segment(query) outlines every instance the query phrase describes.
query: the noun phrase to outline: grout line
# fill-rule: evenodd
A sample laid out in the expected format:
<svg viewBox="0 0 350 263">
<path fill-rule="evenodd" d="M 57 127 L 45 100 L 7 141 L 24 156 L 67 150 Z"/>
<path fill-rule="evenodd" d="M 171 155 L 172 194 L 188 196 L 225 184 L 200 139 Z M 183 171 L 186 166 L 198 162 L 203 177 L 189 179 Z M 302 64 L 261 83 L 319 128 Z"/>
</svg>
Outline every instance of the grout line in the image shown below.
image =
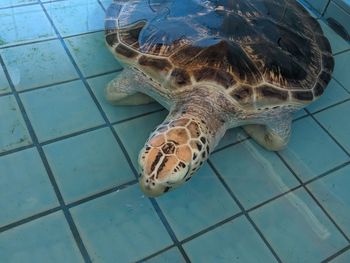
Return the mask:
<svg viewBox="0 0 350 263">
<path fill-rule="evenodd" d="M 61 207 L 55 207 L 50 209 L 36 214 L 25 218 L 15 222 L 9 224 L 4 226 L 0 227 L 0 234 L 11 229 L 40 218 L 44 217 L 53 213 L 61 210 Z"/>
<path fill-rule="evenodd" d="M 350 94 L 350 91 L 346 89 L 340 81 L 338 81 L 335 77 L 331 78 L 340 85 L 346 92 Z"/>
<path fill-rule="evenodd" d="M 120 147 L 126 159 L 137 180 L 138 174 L 132 163 L 132 162 L 121 140 L 113 127 L 110 122 L 108 118 L 94 94 L 89 84 L 85 78 L 77 65 L 64 40 L 55 26 L 53 22 L 49 16 L 43 4 L 41 3 L 43 9 L 48 18 L 58 37 L 62 45 L 71 61 L 77 72 L 80 78 L 83 82 L 86 88 L 103 118 L 108 126 L 112 132 Z M 170 226 L 162 212 L 157 203 L 154 199 L 150 199 L 151 202 L 159 217 L 166 228 L 169 234 L 181 252 L 186 262 L 190 262 L 185 252 L 182 247 L 178 242 Z M 86 249 L 82 251 L 86 256 L 88 256 Z M 84 246 L 82 240 L 80 240 L 82 248 Z M 70 222 L 74 224 L 73 220 Z"/>
<path fill-rule="evenodd" d="M 171 249 L 177 247 L 174 245 L 175 244 L 171 245 L 160 250 L 150 255 L 135 262 L 136 263 L 142 263 L 150 259 L 154 258 L 159 255 L 164 253 L 165 252 L 166 252 Z"/>
<path fill-rule="evenodd" d="M 134 185 L 138 183 L 138 180 L 134 179 L 132 180 L 117 186 L 111 188 L 95 194 L 89 196 L 73 202 L 67 205 L 68 208 L 72 208 L 87 202 L 94 200 L 98 198 L 109 194 L 126 188 L 130 186 Z"/>
<path fill-rule="evenodd" d="M 350 157 L 350 153 L 344 148 L 344 146 L 340 144 L 330 132 L 318 121 L 313 114 L 308 111 L 310 110 L 305 109 L 310 115 L 312 119 L 316 122 L 323 131 L 326 132 L 327 135 L 341 148 L 348 157 Z"/>
<path fill-rule="evenodd" d="M 329 5 L 330 5 L 331 1 L 332 0 L 328 0 L 328 1 L 325 7 L 324 6 L 324 10 L 321 12 L 321 16 L 323 17 L 327 10 Z"/>
<path fill-rule="evenodd" d="M 347 253 L 345 252 L 350 251 L 350 245 L 348 245 L 342 249 L 326 259 L 321 262 L 322 263 L 326 263 L 330 262 L 334 259 L 341 255 Z"/>
<path fill-rule="evenodd" d="M 278 255 L 274 250 L 258 227 L 255 223 L 251 218 L 247 211 L 246 211 L 244 207 L 238 199 L 234 194 L 222 177 L 210 160 L 208 160 L 208 163 L 211 168 L 227 191 L 237 204 L 242 211 L 245 216 L 257 233 L 270 251 L 277 261 L 281 263 L 282 262 Z"/>
<path fill-rule="evenodd" d="M 2 152 L 0 152 L 0 157 L 11 154 L 22 151 L 28 149 L 32 148 L 35 146 L 31 143 L 30 145 L 24 146 L 17 148 L 9 150 Z"/>
<path fill-rule="evenodd" d="M 47 173 L 52 186 L 58 200 L 61 208 L 68 223 L 74 238 L 77 244 L 79 249 L 84 257 L 85 253 L 85 248 L 80 241 L 81 239 L 74 223 L 72 220 L 70 213 L 66 207 L 63 198 L 53 174 L 41 145 L 40 145 L 37 137 L 29 119 L 19 95 L 16 90 L 5 64 L 1 56 L 0 57 L 0 63 L 2 66 L 15 98 L 21 112 L 31 138 L 34 145 L 36 147 L 41 159 Z"/>
<path fill-rule="evenodd" d="M 335 56 L 345 53 L 350 52 L 350 48 L 348 48 L 346 49 L 333 54 L 333 56 Z"/>
<path fill-rule="evenodd" d="M 345 233 L 332 217 L 328 212 L 322 205 L 309 189 L 305 184 L 294 171 L 282 156 L 277 152 L 275 153 L 294 176 L 302 186 L 303 188 L 309 195 L 318 206 L 333 224 L 341 234 L 347 241 L 348 242 L 350 242 L 350 240 Z"/>
<path fill-rule="evenodd" d="M 39 1 L 37 0 L 37 2 L 33 2 L 29 3 L 20 4 L 9 6 L 0 7 L 0 10 L 9 9 L 13 8 L 24 7 L 36 5 L 40 5 Z M 59 2 L 64 1 L 66 0 L 51 0 L 52 1 L 46 3 L 48 3 L 55 2 Z"/>
<path fill-rule="evenodd" d="M 322 109 L 318 110 L 314 112 L 310 112 L 310 115 L 308 115 L 312 117 L 311 115 L 317 114 L 321 112 L 325 111 L 332 108 L 336 106 L 338 106 L 349 101 L 350 101 L 350 98 L 348 98 L 346 99 L 341 101 L 333 104 Z"/>
</svg>

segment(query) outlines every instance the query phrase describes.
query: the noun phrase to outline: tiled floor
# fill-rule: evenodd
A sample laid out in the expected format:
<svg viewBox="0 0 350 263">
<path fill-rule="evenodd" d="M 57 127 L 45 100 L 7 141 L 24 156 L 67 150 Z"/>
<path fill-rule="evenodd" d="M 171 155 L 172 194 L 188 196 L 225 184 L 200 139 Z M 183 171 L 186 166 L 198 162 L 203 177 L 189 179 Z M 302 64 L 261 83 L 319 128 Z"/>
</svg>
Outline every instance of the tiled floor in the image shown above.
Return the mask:
<svg viewBox="0 0 350 263">
<path fill-rule="evenodd" d="M 322 27 L 331 41 L 336 61 L 334 77 L 322 99 L 294 115 L 293 134 L 288 148 L 278 153 L 267 152 L 256 144 L 240 129 L 229 130 L 211 157 L 190 183 L 157 199 L 149 199 L 143 196 L 137 185 L 137 155 L 150 132 L 168 114 L 159 104 L 131 107 L 113 107 L 105 101 L 103 92 L 107 83 L 121 71 L 121 66 L 105 48 L 102 32 L 104 12 L 110 0 L 1 0 L 0 9 L 0 262 L 96 262 L 100 263 L 117 262 L 285 262 L 306 263 L 321 262 L 350 263 L 350 77 L 350 44 L 340 37 L 321 20 Z"/>
</svg>

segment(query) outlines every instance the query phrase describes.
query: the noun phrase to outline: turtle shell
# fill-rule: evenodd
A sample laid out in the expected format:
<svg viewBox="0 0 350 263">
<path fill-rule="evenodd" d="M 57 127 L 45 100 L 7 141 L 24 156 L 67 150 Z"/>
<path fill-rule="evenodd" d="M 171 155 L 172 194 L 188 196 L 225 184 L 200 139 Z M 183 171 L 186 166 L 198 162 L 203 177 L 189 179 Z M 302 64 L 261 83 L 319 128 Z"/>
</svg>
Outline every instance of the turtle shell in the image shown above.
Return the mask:
<svg viewBox="0 0 350 263">
<path fill-rule="evenodd" d="M 322 94 L 330 80 L 334 64 L 330 45 L 317 21 L 296 0 L 148 0 L 123 1 L 119 0 L 113 3 L 108 10 L 106 21 L 106 41 L 117 57 L 159 80 L 174 89 L 190 87 L 199 82 L 214 83 L 216 87 L 225 89 L 227 93 L 242 106 L 253 106 L 276 105 L 290 103 L 305 105 L 314 100 Z"/>
</svg>

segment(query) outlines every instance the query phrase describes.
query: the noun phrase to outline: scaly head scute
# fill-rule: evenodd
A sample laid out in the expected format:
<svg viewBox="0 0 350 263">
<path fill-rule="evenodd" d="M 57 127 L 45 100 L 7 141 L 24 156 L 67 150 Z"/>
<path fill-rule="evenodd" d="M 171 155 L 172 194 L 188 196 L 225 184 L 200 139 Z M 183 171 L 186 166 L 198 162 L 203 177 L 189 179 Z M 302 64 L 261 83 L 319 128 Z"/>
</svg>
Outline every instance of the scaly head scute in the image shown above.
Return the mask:
<svg viewBox="0 0 350 263">
<path fill-rule="evenodd" d="M 210 148 L 208 137 L 209 136 L 207 127 L 204 121 L 189 115 L 184 115 L 177 118 L 169 118 L 156 129 L 152 134 L 139 155 L 139 163 L 141 171 L 140 186 L 144 193 L 149 196 L 158 196 L 168 191 L 173 188 L 177 187 L 190 179 L 193 174 L 202 164 L 207 158 L 209 154 Z"/>
</svg>

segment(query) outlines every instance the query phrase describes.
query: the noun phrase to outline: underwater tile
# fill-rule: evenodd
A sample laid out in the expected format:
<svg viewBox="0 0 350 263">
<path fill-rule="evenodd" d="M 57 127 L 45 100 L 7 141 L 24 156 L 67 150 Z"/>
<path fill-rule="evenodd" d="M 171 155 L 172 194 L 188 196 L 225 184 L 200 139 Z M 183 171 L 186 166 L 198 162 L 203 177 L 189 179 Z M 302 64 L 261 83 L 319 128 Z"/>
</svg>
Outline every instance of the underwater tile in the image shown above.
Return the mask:
<svg viewBox="0 0 350 263">
<path fill-rule="evenodd" d="M 0 152 L 2 152 L 13 149 L 23 146 L 30 145 L 32 142 L 28 131 L 26 125 L 20 112 L 20 110 L 15 99 L 13 95 L 9 95 L 0 97 L 0 135 Z"/>
<path fill-rule="evenodd" d="M 329 170 L 349 160 L 349 158 L 346 154 L 310 116 L 292 123 L 292 133 L 290 141 L 286 149 L 279 151 L 283 158 L 298 176 L 304 182 Z M 328 110 L 324 111 L 328 113 Z"/>
<path fill-rule="evenodd" d="M 7 48 L 3 50 L 2 55 L 12 81 L 17 91 L 19 91 L 47 85 L 78 78 L 78 75 L 73 65 L 70 61 L 64 49 L 58 40 L 51 41 L 47 41 L 39 43 Z"/>
<path fill-rule="evenodd" d="M 307 112 L 303 109 L 301 109 L 297 111 L 293 114 L 293 120 L 303 117 L 307 115 Z"/>
<path fill-rule="evenodd" d="M 116 261 L 121 262 L 134 262 L 158 251 L 172 244 L 171 239 L 148 198 L 144 197 L 138 185 L 134 185 L 80 205 L 71 209 L 71 212 L 80 234 L 83 241 L 93 262 L 115 263 Z"/>
<path fill-rule="evenodd" d="M 37 0 L 1 0 L 0 7 L 0 8 L 9 7 L 20 5 L 24 4 L 37 3 Z"/>
<path fill-rule="evenodd" d="M 44 150 L 53 173 L 56 179 L 58 185 L 66 202 L 71 202 L 102 191 L 135 179 L 135 176 L 129 166 L 125 157 L 112 133 L 109 128 L 105 128 L 97 130 L 44 146 Z"/>
<path fill-rule="evenodd" d="M 216 150 L 220 149 L 229 145 L 245 139 L 249 136 L 240 128 L 238 127 L 236 128 L 234 128 L 227 130 L 225 134 L 218 144 L 215 149 Z"/>
<path fill-rule="evenodd" d="M 274 249 L 283 262 L 296 263 L 304 262 L 313 263 L 318 263 L 330 256 L 342 248 L 347 244 L 346 240 L 308 194 L 302 189 L 298 189 L 251 212 L 250 215 L 261 231 L 267 240 Z"/>
<path fill-rule="evenodd" d="M 328 85 L 324 93 L 317 101 L 311 104 L 306 108 L 312 113 L 323 109 L 350 98 L 350 94 L 346 92 L 342 86 L 338 84 L 335 80 L 332 79 Z"/>
<path fill-rule="evenodd" d="M 273 255 L 265 245 L 246 218 L 242 216 L 231 221 L 184 244 L 183 246 L 191 261 L 194 262 L 204 262 L 229 263 L 242 262 L 246 263 L 267 262 L 277 262 Z"/>
<path fill-rule="evenodd" d="M 46 3 L 44 5 L 49 15 L 53 21 L 56 27 L 62 36 L 74 35 L 77 34 L 95 31 L 104 29 L 104 20 L 105 14 L 102 8 L 96 0 L 67 0 L 63 1 Z"/>
<path fill-rule="evenodd" d="M 350 50 L 348 51 L 334 56 L 335 62 L 335 66 L 333 74 L 333 77 L 340 82 L 341 85 L 350 92 L 350 76 L 349 72 L 350 64 Z"/>
<path fill-rule="evenodd" d="M 307 186 L 325 209 L 340 227 L 344 231 L 349 238 L 350 236 L 350 195 L 349 191 L 350 179 L 350 165 L 347 166 L 328 175 L 312 183 Z"/>
<path fill-rule="evenodd" d="M 182 240 L 225 219 L 238 213 L 241 211 L 209 166 L 208 164 L 205 164 L 194 176 L 191 180 L 179 188 L 164 195 L 158 198 L 157 201 L 178 239 Z"/>
<path fill-rule="evenodd" d="M 306 0 L 306 2 L 307 2 L 321 14 L 322 14 L 326 7 L 326 4 L 327 6 L 329 0 Z"/>
<path fill-rule="evenodd" d="M 350 261 L 350 250 L 349 250 L 344 253 L 338 256 L 334 259 L 329 262 L 332 263 L 349 263 Z"/>
<path fill-rule="evenodd" d="M 339 1 L 339 0 L 334 1 L 335 0 L 331 1 L 330 2 L 324 15 L 325 19 L 329 20 L 331 17 L 338 24 L 340 25 L 340 29 L 342 26 L 343 28 L 339 30 L 344 37 L 346 37 L 349 41 L 350 27 L 349 19 L 350 13 L 350 1 L 348 0 L 343 0 Z M 341 6 L 337 4 L 341 3 Z"/>
<path fill-rule="evenodd" d="M 321 112 L 315 115 L 316 119 L 317 119 L 348 152 L 350 152 L 350 124 L 349 120 L 350 112 L 350 101 L 343 103 Z"/>
<path fill-rule="evenodd" d="M 11 92 L 11 90 L 5 74 L 1 67 L 0 68 L 0 94 L 4 94 L 10 92 Z"/>
<path fill-rule="evenodd" d="M 159 255 L 147 260 L 141 262 L 144 263 L 165 263 L 163 262 L 170 263 L 184 263 L 186 262 L 177 248 L 173 248 L 169 250 L 166 250 L 168 251 L 162 253 Z"/>
<path fill-rule="evenodd" d="M 259 146 L 253 140 L 249 140 L 214 154 L 209 158 L 217 170 L 245 208 L 248 209 L 253 207 L 298 185 L 297 180 L 277 156 L 275 153 L 266 150 Z"/>
<path fill-rule="evenodd" d="M 85 77 L 99 74 L 109 72 L 115 70 L 122 69 L 121 65 L 117 61 L 113 55 L 106 47 L 104 39 L 104 32 L 98 32 L 74 37 L 66 38 L 65 41 L 68 45 L 68 47 L 72 54 L 78 66 L 82 72 Z"/>
<path fill-rule="evenodd" d="M 61 212 L 57 212 L 38 219 L 1 233 L 0 238 L 0 257 L 3 262 L 19 263 L 24 262 L 48 262 L 52 263 L 71 262 L 77 263 L 84 261 L 75 242 L 65 218 Z"/>
<path fill-rule="evenodd" d="M 340 52 L 341 52 L 350 48 L 350 44 L 340 36 L 329 26 L 324 22 L 322 20 L 318 20 L 318 21 L 320 24 L 325 36 L 327 37 L 331 45 L 333 54 Z"/>
<path fill-rule="evenodd" d="M 107 116 L 110 122 L 115 122 L 138 116 L 153 111 L 162 109 L 162 106 L 156 102 L 150 104 L 138 106 L 114 106 L 109 103 L 105 98 L 105 89 L 109 81 L 115 78 L 120 72 L 113 73 L 93 78 L 87 80 L 92 90 L 100 104 Z"/>
<path fill-rule="evenodd" d="M 55 33 L 50 24 L 50 23 L 40 5 L 32 5 L 28 6 L 3 9 L 0 10 L 0 23 L 1 27 L 0 36 L 0 47 L 4 45 L 13 44 L 30 40 L 35 40 L 44 39 L 55 36 Z"/>
<path fill-rule="evenodd" d="M 104 121 L 90 95 L 81 81 L 76 81 L 23 93 L 20 96 L 25 107 L 26 111 L 40 142 L 52 139 L 66 135 L 103 124 Z"/>
<path fill-rule="evenodd" d="M 0 157 L 0 171 L 2 171 L 0 175 L 0 226 L 6 225 L 49 209 L 59 205 L 48 176 L 37 151 L 34 147 L 29 149 Z"/>
<path fill-rule="evenodd" d="M 155 129 L 158 125 L 162 123 L 168 113 L 167 111 L 161 111 L 148 115 L 128 121 L 115 125 L 114 128 L 122 141 L 130 157 L 133 164 L 136 169 L 138 168 L 138 157 L 139 153 L 145 144 L 149 136 Z"/>
</svg>

